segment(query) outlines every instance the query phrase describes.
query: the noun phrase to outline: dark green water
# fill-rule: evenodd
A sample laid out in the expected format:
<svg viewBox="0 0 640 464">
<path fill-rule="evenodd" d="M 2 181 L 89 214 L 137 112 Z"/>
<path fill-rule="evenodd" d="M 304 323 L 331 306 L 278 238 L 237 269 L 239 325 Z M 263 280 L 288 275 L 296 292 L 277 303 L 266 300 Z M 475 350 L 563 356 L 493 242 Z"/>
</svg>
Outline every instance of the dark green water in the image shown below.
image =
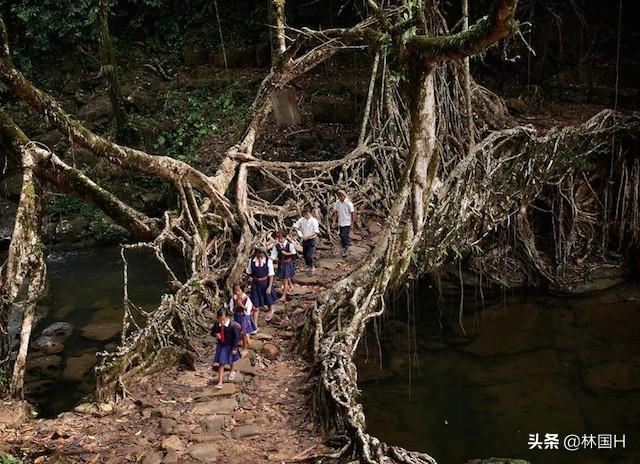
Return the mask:
<svg viewBox="0 0 640 464">
<path fill-rule="evenodd" d="M 407 331 L 409 314 L 401 299 L 398 319 L 380 322 L 382 370 L 372 329 L 359 355 L 360 383 L 369 432 L 389 443 L 430 453 L 442 464 L 458 464 L 474 458 L 507 457 L 526 459 L 533 463 L 567 464 L 640 463 L 640 285 L 630 284 L 581 298 L 540 294 L 508 296 L 483 309 L 476 304 L 466 304 L 463 323 L 467 335 L 459 328 L 457 299 L 447 302 L 439 308 L 429 291 L 417 290 L 411 312 L 411 330 Z M 563 439 L 568 434 L 609 434 L 626 435 L 626 448 L 563 451 Z M 529 450 L 529 434 L 536 433 L 543 439 L 546 433 L 560 434 L 559 450 Z"/>
<path fill-rule="evenodd" d="M 36 340 L 44 329 L 53 323 L 61 321 L 72 324 L 73 329 L 70 336 L 62 340 L 65 349 L 61 352 L 49 355 L 32 350 L 28 359 L 26 385 L 29 398 L 37 403 L 40 413 L 47 417 L 72 408 L 86 395 L 93 393 L 95 381 L 92 369 L 95 363 L 95 353 L 114 346 L 118 340 L 123 314 L 123 266 L 118 248 L 111 247 L 47 253 L 48 279 L 47 295 L 41 300 L 39 309 L 44 309 L 47 314 L 38 324 L 31 340 Z M 156 260 L 145 251 L 127 251 L 129 266 L 129 295 L 134 302 L 148 310 L 153 308 L 159 303 L 166 279 L 165 272 Z"/>
</svg>

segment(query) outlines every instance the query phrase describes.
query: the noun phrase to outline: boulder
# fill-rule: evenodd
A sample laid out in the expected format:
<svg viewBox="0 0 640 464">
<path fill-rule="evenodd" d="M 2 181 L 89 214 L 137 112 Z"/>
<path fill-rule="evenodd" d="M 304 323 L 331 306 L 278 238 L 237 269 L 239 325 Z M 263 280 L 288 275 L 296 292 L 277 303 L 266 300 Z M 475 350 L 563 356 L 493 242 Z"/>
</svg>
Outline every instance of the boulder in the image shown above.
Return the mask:
<svg viewBox="0 0 640 464">
<path fill-rule="evenodd" d="M 25 391 L 30 395 L 35 397 L 40 396 L 44 394 L 54 385 L 54 381 L 50 379 L 40 379 L 42 380 L 26 381 L 25 384 Z"/>
<path fill-rule="evenodd" d="M 54 225 L 53 232 L 55 240 L 61 242 L 76 242 L 81 240 L 88 234 L 90 222 L 87 218 L 79 214 L 71 214 L 65 217 L 64 217 Z"/>
<path fill-rule="evenodd" d="M 5 430 L 5 428 L 18 427 L 32 418 L 32 410 L 29 404 L 25 401 L 17 401 L 12 400 L 8 401 L 4 401 L 0 402 L 0 430 Z"/>
<path fill-rule="evenodd" d="M 88 372 L 90 372 L 96 363 L 96 356 L 94 352 L 90 352 L 79 356 L 68 358 L 62 376 L 65 379 L 73 381 L 81 381 Z"/>
<path fill-rule="evenodd" d="M 61 361 L 61 357 L 57 355 L 45 355 L 47 356 L 31 357 L 27 358 L 26 368 L 29 373 L 33 375 L 44 376 L 44 375 L 51 376 L 57 375 Z"/>
<path fill-rule="evenodd" d="M 265 343 L 262 348 L 261 353 L 264 357 L 271 360 L 276 360 L 279 355 L 279 350 L 277 346 L 271 343 Z"/>
<path fill-rule="evenodd" d="M 88 325 L 82 331 L 82 336 L 90 340 L 103 341 L 109 340 L 120 334 L 123 325 L 119 322 L 102 322 Z"/>
<path fill-rule="evenodd" d="M 64 322 L 57 322 L 45 328 L 42 332 L 42 336 L 48 337 L 53 337 L 58 340 L 66 339 L 71 335 L 73 331 L 73 327 L 70 323 Z"/>
<path fill-rule="evenodd" d="M 43 352 L 47 354 L 54 354 L 59 353 L 63 351 L 64 347 L 63 343 L 57 340 L 50 336 L 41 336 L 32 342 L 31 346 L 33 350 L 39 351 Z"/>
</svg>

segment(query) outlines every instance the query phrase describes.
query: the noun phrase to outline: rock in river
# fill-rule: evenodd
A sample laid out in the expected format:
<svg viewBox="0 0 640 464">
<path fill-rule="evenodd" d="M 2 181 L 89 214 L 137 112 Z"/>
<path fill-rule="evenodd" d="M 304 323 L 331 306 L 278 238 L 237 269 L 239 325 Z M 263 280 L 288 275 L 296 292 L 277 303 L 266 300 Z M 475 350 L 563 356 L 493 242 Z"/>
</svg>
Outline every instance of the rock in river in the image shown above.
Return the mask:
<svg viewBox="0 0 640 464">
<path fill-rule="evenodd" d="M 69 323 L 60 321 L 53 324 L 45 328 L 42 332 L 42 336 L 47 336 L 55 338 L 61 340 L 68 338 L 72 334 L 73 330 L 73 326 Z"/>
<path fill-rule="evenodd" d="M 50 336 L 41 336 L 32 342 L 32 349 L 37 351 L 41 351 L 47 354 L 55 354 L 60 352 L 64 350 L 64 345 L 59 341 Z"/>
<path fill-rule="evenodd" d="M 95 353 L 91 352 L 79 356 L 71 357 L 67 359 L 65 368 L 62 375 L 64 379 L 75 381 L 80 381 L 84 378 L 85 374 L 91 370 L 96 363 L 96 357 Z"/>
<path fill-rule="evenodd" d="M 121 322 L 103 322 L 99 323 L 95 323 L 88 326 L 83 329 L 82 332 L 83 337 L 92 340 L 101 341 L 105 341 L 109 340 L 113 338 L 120 333 L 122 326 Z"/>
</svg>

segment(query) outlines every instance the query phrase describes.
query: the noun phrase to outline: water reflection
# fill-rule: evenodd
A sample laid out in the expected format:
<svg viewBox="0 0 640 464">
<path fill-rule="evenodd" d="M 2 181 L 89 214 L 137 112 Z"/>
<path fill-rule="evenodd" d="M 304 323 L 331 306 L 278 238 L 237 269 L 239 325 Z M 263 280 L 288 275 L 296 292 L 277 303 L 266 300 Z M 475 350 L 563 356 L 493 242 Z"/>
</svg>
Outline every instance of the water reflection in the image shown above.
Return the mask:
<svg viewBox="0 0 640 464">
<path fill-rule="evenodd" d="M 95 353 L 106 348 L 112 349 L 116 344 L 120 333 L 123 314 L 123 281 L 122 264 L 119 249 L 111 247 L 87 249 L 63 252 L 56 251 L 47 254 L 47 290 L 37 309 L 41 319 L 33 333 L 32 344 L 44 346 L 40 350 L 32 349 L 27 362 L 26 386 L 29 398 L 37 403 L 41 413 L 47 417 L 71 408 L 84 396 L 93 392 L 95 385 L 92 369 L 95 363 Z M 129 268 L 129 295 L 134 302 L 150 311 L 158 304 L 161 294 L 165 291 L 166 273 L 158 262 L 144 250 L 126 251 Z M 70 325 L 70 330 L 66 332 L 54 331 L 50 334 L 54 343 L 47 339 L 47 327 L 62 321 Z"/>
<path fill-rule="evenodd" d="M 525 294 L 507 297 L 485 308 L 467 306 L 462 331 L 458 321 L 458 301 L 446 302 L 439 310 L 433 295 L 421 290 L 411 299 L 420 302 L 407 313 L 403 306 L 396 318 L 381 322 L 382 370 L 373 331 L 367 335 L 367 345 L 360 348 L 358 362 L 369 431 L 389 443 L 430 452 L 441 463 L 462 463 L 470 459 L 503 456 L 527 459 L 535 463 L 640 463 L 640 286 L 630 284 L 582 298 L 537 294 Z M 626 434 L 627 449 L 567 452 L 557 451 L 530 452 L 527 445 L 529 433 Z M 408 332 L 407 316 L 414 316 Z"/>
</svg>

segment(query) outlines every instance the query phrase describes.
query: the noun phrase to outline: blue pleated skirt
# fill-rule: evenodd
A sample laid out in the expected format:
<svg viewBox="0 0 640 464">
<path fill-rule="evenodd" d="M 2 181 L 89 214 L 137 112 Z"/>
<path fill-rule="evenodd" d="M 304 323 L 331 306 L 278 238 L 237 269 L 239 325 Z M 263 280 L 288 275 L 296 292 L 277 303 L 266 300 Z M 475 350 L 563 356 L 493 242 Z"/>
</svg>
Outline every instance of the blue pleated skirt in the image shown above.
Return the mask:
<svg viewBox="0 0 640 464">
<path fill-rule="evenodd" d="M 216 350 L 214 358 L 214 362 L 223 365 L 229 365 L 239 360 L 241 357 L 240 351 L 236 349 L 236 353 L 234 356 L 231 352 L 232 348 L 237 348 L 229 345 L 225 346 L 219 343 L 216 348 Z"/>
<path fill-rule="evenodd" d="M 281 279 L 292 278 L 295 274 L 295 265 L 292 259 L 291 261 L 287 262 L 281 262 L 278 268 L 277 277 Z"/>
<path fill-rule="evenodd" d="M 257 328 L 251 315 L 247 315 L 242 313 L 234 313 L 234 320 L 240 325 L 242 329 L 241 334 L 242 336 L 247 335 L 252 335 L 257 332 Z"/>
<path fill-rule="evenodd" d="M 278 299 L 278 295 L 273 287 L 271 293 L 267 293 L 268 284 L 268 280 L 260 280 L 256 281 L 254 280 L 251 284 L 251 293 L 250 297 L 254 307 L 258 308 L 271 305 Z"/>
</svg>

